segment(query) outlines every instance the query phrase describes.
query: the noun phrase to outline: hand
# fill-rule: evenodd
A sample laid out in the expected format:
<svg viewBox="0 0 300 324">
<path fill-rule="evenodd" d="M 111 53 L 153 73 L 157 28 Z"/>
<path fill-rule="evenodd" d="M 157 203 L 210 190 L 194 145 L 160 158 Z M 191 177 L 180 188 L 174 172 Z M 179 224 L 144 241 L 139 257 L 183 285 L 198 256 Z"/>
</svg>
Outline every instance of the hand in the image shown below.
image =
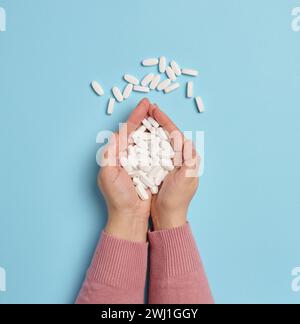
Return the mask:
<svg viewBox="0 0 300 324">
<path fill-rule="evenodd" d="M 127 149 L 127 136 L 140 126 L 143 119 L 147 117 L 149 112 L 150 104 L 148 100 L 144 98 L 133 112 L 125 125 L 127 126 L 127 132 L 120 131 L 120 133 L 116 133 L 113 137 L 104 153 L 104 157 L 108 158 L 108 154 L 115 155 L 117 166 L 105 166 L 99 171 L 98 182 L 99 187 L 102 192 L 107 204 L 108 210 L 108 221 L 105 230 L 106 233 L 118 238 L 130 241 L 139 242 L 145 242 L 147 238 L 148 222 L 150 214 L 151 200 L 143 201 L 138 197 L 133 183 L 130 177 L 124 169 L 119 164 L 119 145 L 125 143 Z"/>
<path fill-rule="evenodd" d="M 176 142 L 175 148 L 176 160 L 183 162 L 181 166 L 177 168 L 169 174 L 163 183 L 158 194 L 153 196 L 152 195 L 151 214 L 153 222 L 154 230 L 161 230 L 170 229 L 183 226 L 187 221 L 187 214 L 189 205 L 198 188 L 199 180 L 198 174 L 200 162 L 200 159 L 195 150 L 191 141 L 186 140 L 183 135 L 168 117 L 155 105 L 150 105 L 149 115 L 154 118 L 159 124 L 171 134 L 172 134 L 173 144 Z"/>
</svg>

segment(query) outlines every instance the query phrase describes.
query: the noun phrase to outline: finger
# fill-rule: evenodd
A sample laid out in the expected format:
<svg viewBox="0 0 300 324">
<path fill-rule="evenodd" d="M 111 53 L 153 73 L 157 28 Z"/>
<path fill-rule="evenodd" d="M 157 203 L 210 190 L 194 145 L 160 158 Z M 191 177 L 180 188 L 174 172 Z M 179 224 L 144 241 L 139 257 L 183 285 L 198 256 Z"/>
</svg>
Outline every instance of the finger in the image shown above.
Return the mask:
<svg viewBox="0 0 300 324">
<path fill-rule="evenodd" d="M 131 114 L 127 122 L 120 128 L 119 132 L 116 132 L 112 137 L 104 152 L 104 158 L 110 161 L 112 157 L 117 159 L 117 163 L 120 156 L 126 150 L 128 146 L 128 136 L 135 130 L 139 127 L 143 119 L 148 116 L 150 103 L 148 99 L 145 98 L 140 102 Z"/>
<path fill-rule="evenodd" d="M 190 140 L 186 140 L 184 144 L 183 155 L 184 162 L 188 165 L 190 161 L 195 160 L 197 156 L 197 153 L 194 146 L 193 142 Z"/>
<path fill-rule="evenodd" d="M 153 105 L 151 105 L 149 111 L 150 116 L 156 120 L 164 129 L 168 131 L 168 133 L 172 133 L 174 131 L 179 131 L 179 129 L 177 127 L 165 113 L 161 111 L 157 105 L 155 104 Z"/>
<path fill-rule="evenodd" d="M 148 117 L 149 113 L 150 103 L 148 99 L 146 98 L 140 101 L 140 102 L 131 114 L 128 119 L 127 124 L 127 135 L 131 134 L 134 131 L 139 127 L 144 119 Z"/>
<path fill-rule="evenodd" d="M 155 103 L 154 105 L 150 105 L 149 113 L 151 117 L 155 119 L 160 125 L 165 130 L 169 133 L 170 138 L 175 147 L 174 146 L 175 151 L 182 151 L 185 139 L 184 135 L 179 129 L 165 113 L 160 110 L 158 106 Z M 179 145 L 174 145 L 177 144 Z"/>
<path fill-rule="evenodd" d="M 201 161 L 201 160 L 194 146 L 192 141 L 188 140 L 184 142 L 183 157 L 183 161 L 184 159 L 183 166 L 183 170 L 186 171 L 186 177 L 190 178 L 197 177 L 199 176 L 199 172 Z"/>
<path fill-rule="evenodd" d="M 116 166 L 118 165 L 118 161 L 119 153 L 118 155 L 119 149 L 119 137 L 118 133 L 114 133 L 110 139 L 109 143 L 106 146 L 103 150 L 101 160 L 101 167 L 112 166 Z"/>
<path fill-rule="evenodd" d="M 156 120 L 169 134 L 172 146 L 175 152 L 174 163 L 175 167 L 181 167 L 183 162 L 183 149 L 185 138 L 183 134 L 179 129 L 165 113 L 161 111 L 157 105 L 151 105 L 149 111 L 150 116 Z"/>
</svg>

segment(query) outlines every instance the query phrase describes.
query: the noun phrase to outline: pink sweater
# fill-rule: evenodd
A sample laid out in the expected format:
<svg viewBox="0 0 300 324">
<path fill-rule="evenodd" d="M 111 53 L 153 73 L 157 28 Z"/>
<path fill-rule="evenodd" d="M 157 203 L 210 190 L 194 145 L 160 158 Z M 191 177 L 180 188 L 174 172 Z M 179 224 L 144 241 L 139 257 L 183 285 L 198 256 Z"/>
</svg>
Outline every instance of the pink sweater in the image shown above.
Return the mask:
<svg viewBox="0 0 300 324">
<path fill-rule="evenodd" d="M 149 304 L 213 304 L 213 299 L 194 239 L 189 224 L 179 228 L 149 233 L 150 255 L 150 277 Z M 86 278 L 78 297 L 76 303 L 81 304 L 143 304 L 147 268 L 148 250 L 148 243 L 136 243 L 120 240 L 103 233 L 97 248 Z"/>
</svg>

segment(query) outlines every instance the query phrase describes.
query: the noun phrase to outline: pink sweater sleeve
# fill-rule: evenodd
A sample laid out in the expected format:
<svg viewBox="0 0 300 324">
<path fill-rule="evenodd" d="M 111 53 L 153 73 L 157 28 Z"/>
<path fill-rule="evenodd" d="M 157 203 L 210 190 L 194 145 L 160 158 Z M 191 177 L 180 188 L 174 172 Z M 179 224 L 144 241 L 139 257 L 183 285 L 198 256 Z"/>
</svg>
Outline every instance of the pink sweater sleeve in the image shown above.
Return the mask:
<svg viewBox="0 0 300 324">
<path fill-rule="evenodd" d="M 150 283 L 149 300 L 150 304 L 213 304 L 213 299 L 202 263 L 189 225 L 187 223 L 185 226 L 171 230 L 159 231 L 149 233 L 150 249 Z"/>
<path fill-rule="evenodd" d="M 140 304 L 144 303 L 144 292 L 147 268 L 147 257 L 148 243 L 136 243 L 123 240 L 117 239 L 103 232 L 86 277 L 76 302 L 78 304 Z"/>
</svg>

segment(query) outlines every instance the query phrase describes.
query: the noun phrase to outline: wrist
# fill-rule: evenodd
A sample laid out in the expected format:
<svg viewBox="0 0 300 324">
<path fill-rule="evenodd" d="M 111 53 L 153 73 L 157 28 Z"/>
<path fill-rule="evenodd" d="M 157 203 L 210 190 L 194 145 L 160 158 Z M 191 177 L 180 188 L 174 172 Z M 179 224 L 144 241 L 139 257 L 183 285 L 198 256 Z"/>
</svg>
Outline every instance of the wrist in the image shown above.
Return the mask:
<svg viewBox="0 0 300 324">
<path fill-rule="evenodd" d="M 105 232 L 110 235 L 116 238 L 125 240 L 133 242 L 147 242 L 148 221 L 148 217 L 141 217 L 141 215 L 137 215 L 122 213 L 111 212 L 109 214 L 107 223 L 105 228 Z"/>
<path fill-rule="evenodd" d="M 155 213 L 152 214 L 153 227 L 154 231 L 156 231 L 172 229 L 181 227 L 185 225 L 187 221 L 187 212 L 185 211 L 180 211 L 176 210 L 178 211 L 162 211 Z"/>
</svg>

